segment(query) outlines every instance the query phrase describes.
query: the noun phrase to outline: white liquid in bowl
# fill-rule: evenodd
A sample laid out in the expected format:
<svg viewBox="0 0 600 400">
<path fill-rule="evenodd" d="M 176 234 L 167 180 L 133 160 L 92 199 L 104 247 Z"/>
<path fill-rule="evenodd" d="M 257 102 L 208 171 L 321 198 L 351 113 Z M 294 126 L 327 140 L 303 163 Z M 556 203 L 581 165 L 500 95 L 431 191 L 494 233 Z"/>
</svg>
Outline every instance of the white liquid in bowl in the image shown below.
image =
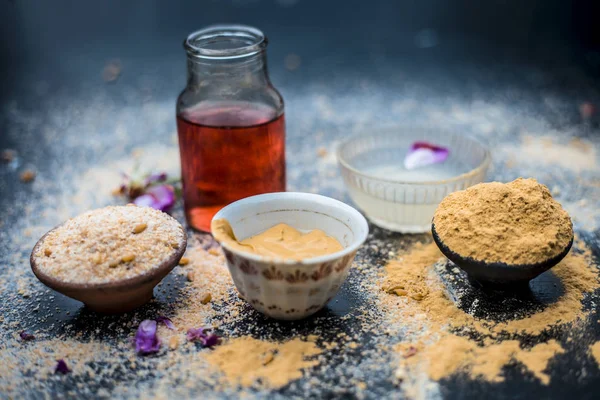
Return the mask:
<svg viewBox="0 0 600 400">
<path fill-rule="evenodd" d="M 402 164 L 388 164 L 371 166 L 364 169 L 364 173 L 376 176 L 382 179 L 392 179 L 397 181 L 410 182 L 429 182 L 449 179 L 459 175 L 466 171 L 461 171 L 456 165 L 452 164 L 441 163 L 411 170 L 407 170 Z"/>
<path fill-rule="evenodd" d="M 438 205 L 445 196 L 452 192 L 463 189 L 483 181 L 489 162 L 488 151 L 478 142 L 465 136 L 438 131 L 412 129 L 408 130 L 380 132 L 351 139 L 341 145 L 338 154 L 342 175 L 351 198 L 365 213 L 370 220 L 377 225 L 390 230 L 408 233 L 419 233 L 429 231 L 433 215 Z M 448 159 L 442 163 L 411 170 L 404 169 L 403 161 L 412 143 L 419 140 L 426 141 L 449 148 L 450 152 Z"/>
</svg>

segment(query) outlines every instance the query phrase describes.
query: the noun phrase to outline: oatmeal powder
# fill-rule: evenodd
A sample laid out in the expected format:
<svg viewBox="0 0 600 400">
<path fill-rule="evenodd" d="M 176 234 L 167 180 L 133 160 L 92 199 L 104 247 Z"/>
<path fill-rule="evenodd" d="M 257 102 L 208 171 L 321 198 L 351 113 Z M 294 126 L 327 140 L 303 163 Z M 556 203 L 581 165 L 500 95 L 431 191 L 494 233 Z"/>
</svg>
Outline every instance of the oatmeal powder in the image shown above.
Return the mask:
<svg viewBox="0 0 600 400">
<path fill-rule="evenodd" d="M 69 220 L 50 232 L 35 249 L 33 254 L 39 270 L 64 282 L 81 283 L 102 283 L 131 278 L 154 268 L 169 259 L 178 248 L 184 245 L 185 234 L 179 222 L 167 214 L 151 208 L 130 206 L 111 206 L 87 212 Z"/>
</svg>

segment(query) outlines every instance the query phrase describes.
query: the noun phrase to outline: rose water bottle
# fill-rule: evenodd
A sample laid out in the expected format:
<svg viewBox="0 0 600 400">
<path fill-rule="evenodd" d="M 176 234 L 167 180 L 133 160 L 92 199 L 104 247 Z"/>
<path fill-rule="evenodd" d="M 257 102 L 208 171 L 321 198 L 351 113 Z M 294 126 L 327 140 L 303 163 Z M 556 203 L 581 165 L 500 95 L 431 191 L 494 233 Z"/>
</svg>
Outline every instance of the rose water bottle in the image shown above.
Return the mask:
<svg viewBox="0 0 600 400">
<path fill-rule="evenodd" d="M 281 96 L 270 81 L 267 69 L 266 58 L 267 39 L 261 31 L 252 27 L 237 25 L 220 25 L 206 28 L 189 35 L 184 44 L 187 54 L 188 78 L 186 87 L 180 95 L 177 104 L 177 121 L 182 171 L 183 195 L 187 221 L 194 229 L 209 232 L 211 219 L 217 211 L 226 205 L 242 198 L 262 193 L 285 191 L 286 185 L 284 104 Z"/>
</svg>

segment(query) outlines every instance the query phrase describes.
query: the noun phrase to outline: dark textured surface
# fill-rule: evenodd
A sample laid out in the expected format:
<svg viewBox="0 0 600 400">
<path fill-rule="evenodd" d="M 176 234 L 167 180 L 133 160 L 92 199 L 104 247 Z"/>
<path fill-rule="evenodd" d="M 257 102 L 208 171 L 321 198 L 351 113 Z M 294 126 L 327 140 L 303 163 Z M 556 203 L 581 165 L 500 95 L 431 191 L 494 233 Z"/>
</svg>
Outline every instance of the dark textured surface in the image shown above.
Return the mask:
<svg viewBox="0 0 600 400">
<path fill-rule="evenodd" d="M 65 206 L 62 194 L 76 192 L 71 180 L 95 165 L 108 165 L 146 143 L 169 144 L 175 128 L 174 102 L 185 81 L 185 57 L 180 43 L 189 31 L 213 22 L 242 22 L 259 26 L 270 36 L 269 59 L 272 79 L 286 100 L 289 190 L 314 191 L 349 201 L 332 161 L 317 159 L 316 150 L 320 145 L 332 151 L 338 140 L 352 132 L 368 132 L 372 127 L 417 122 L 443 126 L 476 135 L 490 144 L 496 161 L 488 179 L 509 180 L 527 174 L 561 190 L 560 201 L 587 201 L 578 232 L 599 256 L 599 230 L 583 223 L 596 220 L 600 191 L 591 182 L 599 178 L 598 170 L 572 171 L 559 164 L 540 167 L 521 159 L 510 167 L 501 148 L 519 143 L 521 132 L 587 138 L 599 150 L 597 114 L 583 121 L 578 110 L 582 102 L 600 103 L 599 56 L 591 2 L 577 2 L 571 7 L 558 2 L 494 2 L 478 11 L 468 2 L 426 2 L 422 4 L 386 2 L 346 2 L 343 8 L 292 1 L 178 2 L 172 5 L 160 1 L 102 2 L 37 2 L 4 0 L 0 4 L 0 24 L 3 38 L 0 50 L 0 147 L 18 150 L 18 163 L 0 165 L 0 208 L 2 212 L 1 261 L 6 265 L 29 254 L 29 241 L 21 228 L 30 220 L 41 220 L 50 225 L 62 222 L 51 207 Z M 600 339 L 596 296 L 584 300 L 591 319 L 581 340 L 566 342 L 564 330 L 546 332 L 543 338 L 556 337 L 568 350 L 551 365 L 552 384 L 545 386 L 515 367 L 506 368 L 506 383 L 492 384 L 457 376 L 440 383 L 440 394 L 447 398 L 595 398 L 600 389 L 600 370 L 586 354 L 588 344 Z M 0 309 L 6 320 L 18 320 L 23 327 L 59 334 L 67 323 L 72 331 L 107 331 L 107 341 L 117 336 L 109 328 L 131 317 L 99 317 L 71 300 L 39 287 L 40 295 L 17 305 L 3 300 Z M 312 320 L 290 323 L 273 322 L 250 310 L 230 329 L 244 333 L 258 333 L 277 339 L 314 332 L 355 332 L 368 350 L 371 333 L 361 333 L 353 318 L 345 318 L 367 299 L 356 294 L 360 277 L 356 272 L 334 300 Z M 554 301 L 561 293 L 560 283 L 549 271 L 532 282 L 529 290 L 506 297 L 505 293 L 459 281 L 462 307 L 474 314 L 504 320 L 520 313 L 528 313 Z M 331 354 L 332 382 L 307 393 L 297 386 L 282 389 L 281 395 L 308 395 L 325 398 L 358 396 L 355 387 L 344 378 L 341 356 Z M 409 238 L 375 228 L 368 244 L 359 253 L 358 259 L 379 268 L 388 260 L 388 251 Z M 384 366 L 370 379 L 369 398 L 401 396 L 389 378 L 393 371 Z M 167 277 L 169 291 L 157 293 L 157 302 L 140 310 L 138 316 L 151 316 L 179 295 L 180 278 Z M 102 69 L 110 59 L 120 59 L 123 73 L 116 82 L 106 83 L 101 78 Z M 35 185 L 23 185 L 17 173 L 30 164 L 39 173 Z M 51 382 L 53 395 L 79 390 L 72 380 Z M 298 55 L 302 64 L 293 72 L 285 68 L 285 57 L 291 53 Z M 136 382 L 136 375 L 126 370 L 112 378 L 117 382 Z M 85 383 L 110 389 L 114 382 L 106 381 Z M 1 338 L 14 333 L 6 324 L 0 326 Z M 42 312 L 29 311 L 42 301 Z M 357 363 L 364 354 L 356 352 Z M 470 308 L 476 298 L 478 308 Z"/>
</svg>

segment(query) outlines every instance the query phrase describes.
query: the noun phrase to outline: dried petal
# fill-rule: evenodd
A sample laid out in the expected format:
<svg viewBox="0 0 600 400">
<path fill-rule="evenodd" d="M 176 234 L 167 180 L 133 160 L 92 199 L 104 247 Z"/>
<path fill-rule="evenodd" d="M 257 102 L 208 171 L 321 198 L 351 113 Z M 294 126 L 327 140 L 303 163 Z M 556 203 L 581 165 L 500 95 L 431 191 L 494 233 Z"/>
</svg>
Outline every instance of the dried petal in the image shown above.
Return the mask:
<svg viewBox="0 0 600 400">
<path fill-rule="evenodd" d="M 71 372 L 66 363 L 63 359 L 58 359 L 55 368 L 55 373 L 59 373 L 66 374 Z"/>
<path fill-rule="evenodd" d="M 414 142 L 404 160 L 404 167 L 409 170 L 429 165 L 444 162 L 448 157 L 450 151 L 446 148 L 438 146 L 425 142 Z"/>
<path fill-rule="evenodd" d="M 175 195 L 174 188 L 169 185 L 161 185 L 159 186 L 155 186 L 149 189 L 148 193 L 154 196 L 156 200 L 158 208 L 162 211 L 166 211 L 170 209 L 174 205 L 175 201 Z"/>
<path fill-rule="evenodd" d="M 211 348 L 219 344 L 220 344 L 220 337 L 217 335 L 213 334 L 209 334 L 203 342 L 203 347 L 210 348 Z"/>
<path fill-rule="evenodd" d="M 133 203 L 138 206 L 143 207 L 150 207 L 155 208 L 154 206 L 156 202 L 155 197 L 149 194 L 145 194 L 137 197 L 133 200 Z"/>
<path fill-rule="evenodd" d="M 136 351 L 141 354 L 146 354 L 155 353 L 159 351 L 160 346 L 160 342 L 157 336 L 157 322 L 153 320 L 143 320 L 140 324 L 136 333 L 135 338 L 135 343 Z"/>
<path fill-rule="evenodd" d="M 189 341 L 194 341 L 205 337 L 205 335 L 204 328 L 190 328 L 187 332 L 186 336 Z"/>
<path fill-rule="evenodd" d="M 209 333 L 207 329 L 203 328 L 192 328 L 188 330 L 186 337 L 190 341 L 200 341 L 203 347 L 209 348 L 214 346 L 220 343 L 220 337 L 214 334 Z"/>
<path fill-rule="evenodd" d="M 163 172 L 161 173 L 148 175 L 144 180 L 144 187 L 148 187 L 153 184 L 157 183 L 164 182 L 167 180 L 167 174 Z"/>
<path fill-rule="evenodd" d="M 26 331 L 21 331 L 19 334 L 21 338 L 24 341 L 28 341 L 36 339 L 34 338 L 36 337 L 32 334 Z"/>
<path fill-rule="evenodd" d="M 146 193 L 134 199 L 134 203 L 139 206 L 148 206 L 163 211 L 167 211 L 175 204 L 175 193 L 173 187 L 169 185 L 161 185 L 157 186 L 154 186 L 148 189 Z"/>
<path fill-rule="evenodd" d="M 173 323 L 169 318 L 163 316 L 159 316 L 156 318 L 156 322 L 159 323 L 163 323 L 168 329 L 175 330 L 176 328 Z"/>
</svg>

